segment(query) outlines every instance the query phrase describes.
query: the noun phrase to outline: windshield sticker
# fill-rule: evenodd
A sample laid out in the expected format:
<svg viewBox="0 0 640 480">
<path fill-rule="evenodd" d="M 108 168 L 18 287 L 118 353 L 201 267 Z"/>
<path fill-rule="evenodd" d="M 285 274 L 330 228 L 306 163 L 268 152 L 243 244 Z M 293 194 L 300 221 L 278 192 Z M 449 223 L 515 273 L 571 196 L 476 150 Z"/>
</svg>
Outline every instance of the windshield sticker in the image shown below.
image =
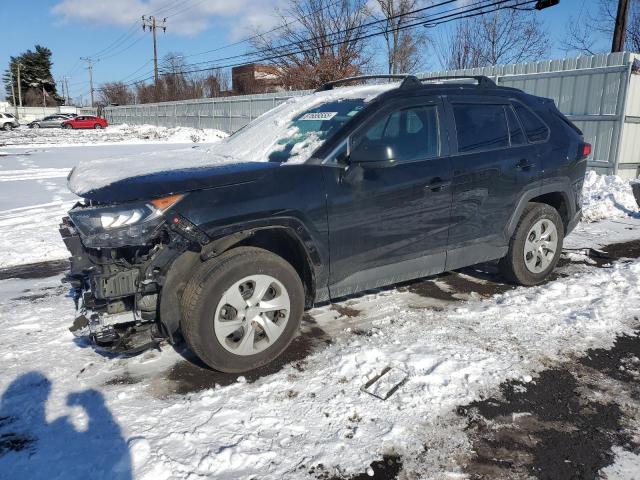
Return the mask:
<svg viewBox="0 0 640 480">
<path fill-rule="evenodd" d="M 299 120 L 330 120 L 338 114 L 338 112 L 310 112 L 312 113 L 307 113 L 301 117 L 300 118 Z"/>
</svg>

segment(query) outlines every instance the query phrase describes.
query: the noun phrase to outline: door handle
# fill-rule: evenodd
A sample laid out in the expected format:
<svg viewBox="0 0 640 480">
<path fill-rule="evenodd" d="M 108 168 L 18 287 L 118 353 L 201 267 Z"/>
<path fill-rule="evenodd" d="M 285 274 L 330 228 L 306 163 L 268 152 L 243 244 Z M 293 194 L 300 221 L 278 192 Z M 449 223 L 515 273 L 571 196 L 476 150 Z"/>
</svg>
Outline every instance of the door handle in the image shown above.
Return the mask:
<svg viewBox="0 0 640 480">
<path fill-rule="evenodd" d="M 531 169 L 534 165 L 533 163 L 529 163 L 527 159 L 520 159 L 516 164 L 516 169 L 522 171 L 527 171 Z"/>
<path fill-rule="evenodd" d="M 441 191 L 445 189 L 451 185 L 451 181 L 447 181 L 443 180 L 439 177 L 435 177 L 425 188 L 425 190 L 429 190 L 435 192 Z"/>
</svg>

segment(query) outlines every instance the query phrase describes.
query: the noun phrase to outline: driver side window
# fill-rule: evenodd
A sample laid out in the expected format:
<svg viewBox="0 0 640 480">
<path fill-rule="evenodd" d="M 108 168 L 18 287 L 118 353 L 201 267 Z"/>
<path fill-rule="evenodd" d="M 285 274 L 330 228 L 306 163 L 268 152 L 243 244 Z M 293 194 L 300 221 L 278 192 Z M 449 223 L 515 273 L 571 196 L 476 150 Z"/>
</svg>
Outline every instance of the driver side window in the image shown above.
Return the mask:
<svg viewBox="0 0 640 480">
<path fill-rule="evenodd" d="M 352 161 L 385 161 L 408 162 L 435 157 L 439 155 L 439 138 L 437 106 L 418 106 L 394 111 L 385 116 L 362 133 L 354 138 L 351 150 Z"/>
</svg>

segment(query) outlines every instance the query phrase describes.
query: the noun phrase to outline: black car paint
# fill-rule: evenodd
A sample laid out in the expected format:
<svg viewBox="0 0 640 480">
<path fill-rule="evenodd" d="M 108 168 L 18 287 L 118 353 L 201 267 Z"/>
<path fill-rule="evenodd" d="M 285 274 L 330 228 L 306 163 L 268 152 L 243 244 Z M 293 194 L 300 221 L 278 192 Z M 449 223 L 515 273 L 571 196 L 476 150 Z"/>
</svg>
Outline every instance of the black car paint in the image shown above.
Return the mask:
<svg viewBox="0 0 640 480">
<path fill-rule="evenodd" d="M 347 123 L 304 164 L 294 165 L 259 162 L 174 171 L 125 179 L 84 195 L 87 199 L 103 203 L 116 203 L 189 192 L 170 212 L 187 218 L 215 241 L 238 233 L 268 228 L 286 228 L 300 243 L 311 263 L 315 301 L 333 299 L 355 292 L 499 258 L 506 253 L 509 239 L 520 215 L 529 200 L 545 193 L 558 193 L 567 201 L 566 227 L 569 231 L 577 222 L 580 213 L 576 193 L 577 184 L 581 187 L 586 165 L 577 153 L 582 137 L 555 116 L 553 102 L 528 95 L 516 89 L 442 85 L 434 85 L 410 90 L 396 89 L 379 96 Z M 440 156 L 433 158 L 383 166 L 326 161 L 352 134 L 377 115 L 395 106 L 427 102 L 437 105 L 440 122 Z M 545 142 L 473 153 L 458 153 L 451 103 L 471 102 L 509 105 L 516 101 L 528 105 L 550 128 L 551 134 Z M 178 328 L 178 320 L 161 319 L 171 324 L 170 333 Z"/>
</svg>

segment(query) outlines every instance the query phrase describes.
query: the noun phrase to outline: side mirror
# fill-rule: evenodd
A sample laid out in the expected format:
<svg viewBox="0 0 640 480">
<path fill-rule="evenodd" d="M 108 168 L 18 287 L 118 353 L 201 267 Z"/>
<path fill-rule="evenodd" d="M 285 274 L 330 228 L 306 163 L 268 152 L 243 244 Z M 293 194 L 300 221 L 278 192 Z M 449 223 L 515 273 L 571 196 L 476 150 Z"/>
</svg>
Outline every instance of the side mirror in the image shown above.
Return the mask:
<svg viewBox="0 0 640 480">
<path fill-rule="evenodd" d="M 378 168 L 391 167 L 396 164 L 394 157 L 396 157 L 391 146 L 376 142 L 367 141 L 365 140 L 352 150 L 349 156 L 349 163 L 357 165 L 363 168 Z"/>
</svg>

